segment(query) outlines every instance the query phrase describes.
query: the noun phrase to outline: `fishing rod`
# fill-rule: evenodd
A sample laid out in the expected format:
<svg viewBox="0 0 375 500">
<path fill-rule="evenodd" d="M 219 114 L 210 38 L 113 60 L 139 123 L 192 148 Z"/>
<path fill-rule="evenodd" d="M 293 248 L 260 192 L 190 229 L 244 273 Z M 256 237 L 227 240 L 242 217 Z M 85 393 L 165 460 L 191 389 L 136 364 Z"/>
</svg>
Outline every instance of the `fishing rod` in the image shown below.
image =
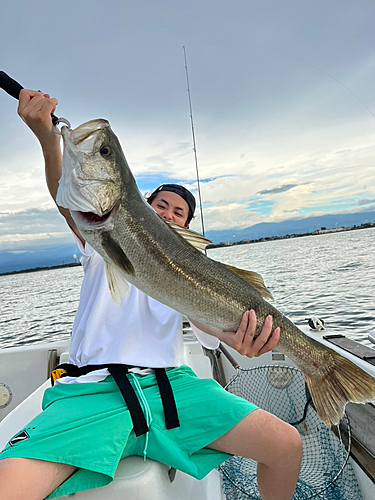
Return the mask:
<svg viewBox="0 0 375 500">
<path fill-rule="evenodd" d="M 196 173 L 197 183 L 197 188 L 200 206 L 201 219 L 202 231 L 204 237 L 205 235 L 204 223 L 203 214 L 203 208 L 201 196 L 199 175 L 197 155 L 195 136 L 192 107 L 190 89 L 189 84 L 188 71 L 186 53 L 185 46 L 183 46 L 185 65 L 186 78 L 187 84 L 187 88 L 189 104 L 190 115 L 192 132 L 193 148 L 195 160 Z"/>
<path fill-rule="evenodd" d="M 8 75 L 4 71 L 0 71 L 0 87 L 7 93 L 15 99 L 19 100 L 19 96 L 21 91 L 24 87 L 23 87 L 15 80 Z M 57 128 L 58 123 L 65 123 L 70 129 L 72 125 L 64 118 L 59 118 L 52 113 L 51 114 L 52 122 L 54 129 L 56 133 L 60 133 Z"/>
</svg>

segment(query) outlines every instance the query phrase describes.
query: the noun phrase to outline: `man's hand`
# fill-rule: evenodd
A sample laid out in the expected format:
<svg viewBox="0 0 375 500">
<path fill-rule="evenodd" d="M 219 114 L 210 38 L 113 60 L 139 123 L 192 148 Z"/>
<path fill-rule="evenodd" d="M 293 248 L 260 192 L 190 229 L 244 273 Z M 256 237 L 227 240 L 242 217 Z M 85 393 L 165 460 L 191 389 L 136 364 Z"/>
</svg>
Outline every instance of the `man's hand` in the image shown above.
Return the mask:
<svg viewBox="0 0 375 500">
<path fill-rule="evenodd" d="M 231 347 L 241 354 L 250 358 L 259 356 L 274 349 L 278 342 L 280 337 L 280 328 L 276 328 L 272 333 L 272 317 L 268 316 L 265 320 L 261 331 L 258 337 L 254 339 L 254 335 L 256 331 L 257 323 L 256 315 L 254 310 L 244 312 L 241 322 L 237 332 L 228 332 L 224 331 L 220 333 L 219 339 L 229 346 Z"/>
<path fill-rule="evenodd" d="M 44 154 L 47 154 L 55 150 L 59 147 L 59 136 L 53 130 L 51 115 L 55 110 L 58 103 L 57 99 L 53 98 L 51 99 L 49 95 L 37 91 L 22 89 L 19 96 L 18 114 L 34 133 L 41 144 Z"/>
</svg>

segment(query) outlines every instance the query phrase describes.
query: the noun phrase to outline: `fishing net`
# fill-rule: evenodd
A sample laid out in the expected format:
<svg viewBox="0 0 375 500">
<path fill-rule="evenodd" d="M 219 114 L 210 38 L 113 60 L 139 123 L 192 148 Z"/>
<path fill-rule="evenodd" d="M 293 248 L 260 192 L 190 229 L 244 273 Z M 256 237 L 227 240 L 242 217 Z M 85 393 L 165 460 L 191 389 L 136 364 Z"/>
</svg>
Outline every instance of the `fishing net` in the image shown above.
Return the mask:
<svg viewBox="0 0 375 500">
<path fill-rule="evenodd" d="M 349 435 L 349 450 L 343 446 L 339 432 L 339 438 L 325 426 L 310 403 L 311 399 L 306 390 L 305 381 L 300 370 L 284 365 L 272 365 L 246 369 L 238 368 L 236 376 L 228 383 L 226 389 L 230 392 L 250 401 L 296 427 L 300 434 L 303 445 L 303 459 L 299 478 L 293 500 L 317 499 L 328 500 L 363 500 L 353 469 L 348 461 L 350 449 L 350 427 L 347 418 L 347 431 Z M 223 489 L 227 500 L 238 500 L 261 499 L 257 486 L 256 475 L 256 463 L 250 459 L 233 456 L 218 468 L 223 477 Z"/>
</svg>

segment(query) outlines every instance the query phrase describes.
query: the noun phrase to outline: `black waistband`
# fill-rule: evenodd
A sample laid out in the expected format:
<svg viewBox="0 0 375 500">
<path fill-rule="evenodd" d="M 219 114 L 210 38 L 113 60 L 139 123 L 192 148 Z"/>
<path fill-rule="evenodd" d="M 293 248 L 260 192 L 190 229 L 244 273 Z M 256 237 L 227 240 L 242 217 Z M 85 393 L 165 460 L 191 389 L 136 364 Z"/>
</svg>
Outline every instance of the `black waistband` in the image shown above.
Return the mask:
<svg viewBox="0 0 375 500">
<path fill-rule="evenodd" d="M 132 420 L 135 433 L 137 437 L 141 436 L 149 431 L 147 423 L 142 409 L 137 396 L 127 376 L 129 369 L 134 368 L 143 368 L 130 365 L 117 364 L 86 365 L 81 367 L 71 364 L 66 363 L 58 366 L 56 370 L 63 370 L 67 372 L 60 376 L 68 376 L 77 377 L 85 375 L 93 371 L 107 368 L 110 373 L 113 377 L 122 395 L 129 410 Z M 172 429 L 180 426 L 176 405 L 171 385 L 167 374 L 164 368 L 154 368 L 155 374 L 161 397 L 165 416 L 166 428 Z M 52 386 L 55 379 L 51 378 Z"/>
</svg>

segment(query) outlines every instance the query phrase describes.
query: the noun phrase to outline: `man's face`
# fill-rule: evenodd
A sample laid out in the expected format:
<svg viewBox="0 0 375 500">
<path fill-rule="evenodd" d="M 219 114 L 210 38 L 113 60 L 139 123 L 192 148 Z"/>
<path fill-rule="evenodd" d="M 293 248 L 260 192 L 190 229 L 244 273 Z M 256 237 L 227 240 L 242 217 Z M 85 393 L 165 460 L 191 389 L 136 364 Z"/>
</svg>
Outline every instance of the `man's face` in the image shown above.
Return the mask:
<svg viewBox="0 0 375 500">
<path fill-rule="evenodd" d="M 160 216 L 165 219 L 173 222 L 181 226 L 186 226 L 186 221 L 189 214 L 189 207 L 186 201 L 180 196 L 176 193 L 168 191 L 159 191 L 156 195 L 151 204 L 151 206 L 158 214 Z"/>
</svg>

